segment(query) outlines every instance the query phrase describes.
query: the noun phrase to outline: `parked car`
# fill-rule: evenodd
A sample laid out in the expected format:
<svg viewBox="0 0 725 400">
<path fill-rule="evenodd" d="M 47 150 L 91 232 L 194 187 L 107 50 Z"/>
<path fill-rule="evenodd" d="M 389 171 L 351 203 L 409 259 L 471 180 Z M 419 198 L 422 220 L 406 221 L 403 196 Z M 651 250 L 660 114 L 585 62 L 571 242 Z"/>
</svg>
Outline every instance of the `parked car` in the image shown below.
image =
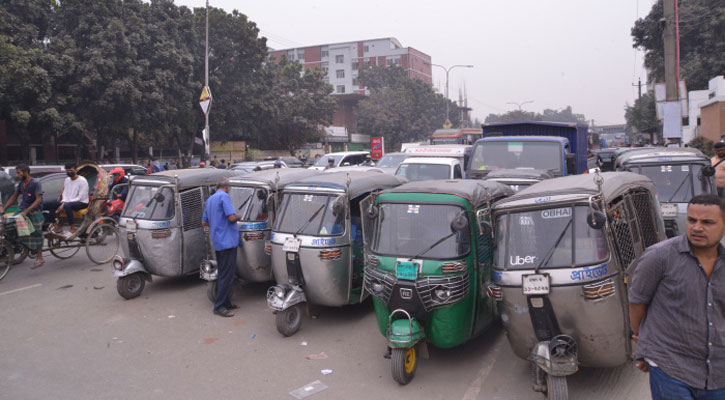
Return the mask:
<svg viewBox="0 0 725 400">
<path fill-rule="evenodd" d="M 456 158 L 434 157 L 411 157 L 404 160 L 397 168 L 395 175 L 404 177 L 409 181 L 439 180 L 452 179 L 462 179 L 463 175 L 461 162 Z"/>
<path fill-rule="evenodd" d="M 279 160 L 286 164 L 288 168 L 299 168 L 304 167 L 304 163 L 302 161 L 295 157 L 289 156 L 284 156 L 280 157 L 268 157 L 263 160 L 266 161 L 272 161 Z"/>
<path fill-rule="evenodd" d="M 253 161 L 247 162 L 237 163 L 230 165 L 228 169 L 236 171 L 250 172 L 254 171 L 258 166 L 260 170 L 273 169 L 274 165 L 277 160 L 270 160 L 266 161 Z M 288 165 L 283 161 L 279 160 L 282 164 L 281 168 L 288 168 Z"/>
<path fill-rule="evenodd" d="M 146 175 L 147 169 L 140 165 L 132 164 L 102 164 L 101 167 L 110 172 L 113 169 L 117 167 L 123 168 L 126 175 Z"/>
<path fill-rule="evenodd" d="M 393 174 L 401 162 L 410 156 L 409 154 L 396 152 L 392 153 L 385 154 L 382 158 L 377 161 L 375 166 L 381 169 L 386 173 Z"/>
<path fill-rule="evenodd" d="M 64 166 L 60 165 L 32 165 L 34 166 L 29 166 L 31 174 L 37 173 L 60 172 L 65 172 Z M 2 167 L 2 170 L 8 174 L 15 184 L 18 183 L 16 171 L 14 166 Z"/>
<path fill-rule="evenodd" d="M 349 152 L 345 152 L 329 153 L 321 156 L 313 166 L 309 167 L 311 169 L 324 170 L 328 165 L 330 158 L 334 159 L 333 167 L 350 166 L 358 165 L 364 162 L 366 156 L 371 154 L 367 151 L 353 151 Z"/>
</svg>

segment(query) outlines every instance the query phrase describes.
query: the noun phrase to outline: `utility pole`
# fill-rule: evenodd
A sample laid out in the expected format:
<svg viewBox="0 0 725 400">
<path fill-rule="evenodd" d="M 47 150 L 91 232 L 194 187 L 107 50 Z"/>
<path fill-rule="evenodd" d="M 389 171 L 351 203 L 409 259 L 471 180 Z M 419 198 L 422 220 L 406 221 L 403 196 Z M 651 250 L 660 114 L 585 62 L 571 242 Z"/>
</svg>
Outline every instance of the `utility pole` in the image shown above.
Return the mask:
<svg viewBox="0 0 725 400">
<path fill-rule="evenodd" d="M 446 74 L 445 93 L 446 101 L 447 99 L 446 106 L 446 121 L 449 121 L 449 108 L 450 104 L 449 95 L 449 71 L 457 67 L 468 68 L 473 68 L 473 65 L 454 65 L 448 68 L 438 64 L 431 64 L 432 66 L 436 66 L 441 68 L 445 70 Z"/>
<path fill-rule="evenodd" d="M 641 91 L 642 87 L 641 78 L 638 78 L 638 83 L 636 84 L 633 83 L 632 86 L 634 86 L 638 87 L 638 100 L 641 100 L 642 90 Z"/>
<path fill-rule="evenodd" d="M 666 99 L 664 106 L 664 120 L 663 137 L 669 139 L 674 143 L 679 143 L 682 137 L 681 126 L 681 113 L 678 90 L 678 68 L 676 35 L 677 25 L 676 0 L 664 0 L 664 17 L 661 21 L 663 24 L 664 57 L 665 77 Z"/>
<path fill-rule="evenodd" d="M 206 0 L 206 17 L 205 60 L 205 86 L 208 90 L 209 84 L 209 63 L 208 57 L 209 53 L 208 48 L 209 26 L 209 0 Z M 206 163 L 210 163 L 210 143 L 209 120 L 209 109 L 205 114 L 204 146 L 204 152 L 203 159 Z"/>
</svg>

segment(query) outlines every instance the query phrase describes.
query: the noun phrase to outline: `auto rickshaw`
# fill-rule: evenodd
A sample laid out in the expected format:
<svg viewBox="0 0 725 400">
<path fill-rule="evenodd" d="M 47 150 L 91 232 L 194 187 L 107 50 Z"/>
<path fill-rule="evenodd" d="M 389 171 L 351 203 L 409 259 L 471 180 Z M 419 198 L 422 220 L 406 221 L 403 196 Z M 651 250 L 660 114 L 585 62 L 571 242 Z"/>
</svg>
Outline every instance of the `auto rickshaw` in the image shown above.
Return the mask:
<svg viewBox="0 0 725 400">
<path fill-rule="evenodd" d="M 208 258 L 210 249 L 203 245 L 206 235 L 201 223 L 205 202 L 216 190 L 217 181 L 221 178 L 232 178 L 239 175 L 239 172 L 219 169 L 185 169 L 160 172 L 144 176 L 132 176 L 125 206 L 119 220 L 119 224 L 123 257 L 118 256 L 113 259 L 114 275 L 117 279 L 117 291 L 123 298 L 130 299 L 139 296 L 144 289 L 146 281 L 151 281 L 151 276 L 174 277 L 189 275 L 198 273 L 202 260 Z"/>
<path fill-rule="evenodd" d="M 694 196 L 707 193 L 717 194 L 713 176 L 715 171 L 709 158 L 696 148 L 658 148 L 627 153 L 618 158 L 618 170 L 633 172 L 650 177 L 656 188 L 666 232 L 667 237 L 674 237 L 684 233 L 686 229 L 687 204 Z"/>
<path fill-rule="evenodd" d="M 283 191 L 279 212 L 271 234 L 272 269 L 277 285 L 270 288 L 267 293 L 267 304 L 275 312 L 277 329 L 283 336 L 291 336 L 300 329 L 303 307 L 310 303 L 316 305 L 335 307 L 361 302 L 363 298 L 363 247 L 360 210 L 360 201 L 373 191 L 395 187 L 405 182 L 403 178 L 377 172 L 350 171 L 337 173 L 329 172 L 307 178 L 286 186 Z"/>
<path fill-rule="evenodd" d="M 419 354 L 427 354 L 427 342 L 442 349 L 457 346 L 484 332 L 498 317 L 495 301 L 485 295 L 486 285 L 490 283 L 493 246 L 493 233 L 489 220 L 490 208 L 493 202 L 515 193 L 509 186 L 493 181 L 471 180 L 434 180 L 412 182 L 371 195 L 362 202 L 363 226 L 366 258 L 364 286 L 367 293 L 372 294 L 378 327 L 387 340 L 388 351 L 394 380 L 403 385 L 411 382 L 416 371 Z M 480 219 L 483 225 L 476 223 Z"/>
<path fill-rule="evenodd" d="M 272 225 L 275 219 L 281 197 L 281 191 L 285 186 L 298 180 L 320 174 L 320 171 L 296 168 L 280 168 L 257 171 L 230 180 L 230 195 L 233 205 L 242 214 L 243 219 L 237 223 L 239 229 L 241 245 L 238 249 L 236 271 L 236 276 L 240 279 L 252 282 L 265 282 L 273 280 L 271 265 L 271 246 L 269 242 Z M 217 272 L 214 263 L 205 263 L 202 267 L 201 278 L 211 281 L 207 292 L 209 299 L 213 302 L 216 298 L 216 286 Z"/>
<path fill-rule="evenodd" d="M 549 399 L 568 399 L 567 376 L 575 373 L 580 366 L 599 368 L 615 367 L 630 361 L 633 354 L 627 302 L 628 269 L 646 248 L 666 238 L 653 182 L 645 176 L 628 172 L 608 172 L 557 178 L 543 181 L 494 204 L 495 240 L 493 282 L 488 288 L 489 295 L 498 301 L 501 317 L 510 345 L 517 356 L 532 362 L 533 390 L 546 393 Z"/>
</svg>

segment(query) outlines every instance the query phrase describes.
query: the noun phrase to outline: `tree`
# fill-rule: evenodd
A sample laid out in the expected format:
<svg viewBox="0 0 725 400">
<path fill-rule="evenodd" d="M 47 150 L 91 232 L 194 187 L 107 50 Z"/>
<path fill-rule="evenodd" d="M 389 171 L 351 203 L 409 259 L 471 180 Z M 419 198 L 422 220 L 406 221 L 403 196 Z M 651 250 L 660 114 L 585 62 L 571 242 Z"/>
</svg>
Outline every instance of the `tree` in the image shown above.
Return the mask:
<svg viewBox="0 0 725 400">
<path fill-rule="evenodd" d="M 681 76 L 687 83 L 689 89 L 706 89 L 708 80 L 725 71 L 725 41 L 721 38 L 725 37 L 725 0 L 692 0 L 684 1 L 680 0 L 678 4 L 679 10 L 680 60 Z M 636 21 L 631 31 L 634 47 L 645 51 L 644 65 L 648 70 L 648 82 L 664 82 L 664 54 L 663 27 L 661 21 L 664 15 L 663 10 L 663 1 L 659 0 L 655 3 L 647 16 Z"/>
<path fill-rule="evenodd" d="M 584 114 L 580 114 L 574 113 L 571 106 L 566 107 L 558 110 L 546 109 L 541 113 L 532 112 L 520 110 L 513 110 L 503 114 L 490 114 L 485 118 L 485 123 L 521 122 L 526 121 L 537 121 L 560 122 L 586 124 L 587 120 Z"/>
<path fill-rule="evenodd" d="M 658 121 L 656 114 L 655 101 L 650 93 L 645 93 L 640 99 L 636 100 L 633 106 L 625 105 L 626 133 L 631 138 L 641 136 L 642 132 L 650 135 L 650 140 L 653 142 L 659 128 Z"/>
<path fill-rule="evenodd" d="M 448 102 L 451 110 L 450 117 L 453 126 L 458 126 L 460 118 L 456 104 L 451 102 L 442 95 L 437 93 L 427 84 L 420 80 L 409 78 L 407 72 L 398 66 L 391 67 L 369 67 L 361 70 L 359 74 L 359 81 L 370 90 L 370 95 L 358 103 L 357 116 L 358 131 L 375 136 L 385 137 L 386 145 L 390 148 L 397 148 L 401 143 L 425 140 L 437 129 L 442 128 L 445 121 L 446 102 Z"/>
</svg>

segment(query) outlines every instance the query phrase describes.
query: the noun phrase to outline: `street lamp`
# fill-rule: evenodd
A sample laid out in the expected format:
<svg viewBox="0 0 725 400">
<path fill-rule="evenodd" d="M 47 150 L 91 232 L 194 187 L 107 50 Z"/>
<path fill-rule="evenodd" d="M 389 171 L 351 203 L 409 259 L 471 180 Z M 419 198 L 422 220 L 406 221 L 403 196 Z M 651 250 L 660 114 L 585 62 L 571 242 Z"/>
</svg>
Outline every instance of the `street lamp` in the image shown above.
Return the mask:
<svg viewBox="0 0 725 400">
<path fill-rule="evenodd" d="M 445 70 L 446 74 L 445 95 L 447 101 L 446 104 L 446 121 L 450 120 L 449 119 L 449 107 L 450 103 L 449 98 L 449 71 L 457 67 L 468 68 L 473 68 L 473 65 L 454 65 L 448 68 L 441 65 L 432 63 L 431 65 L 439 67 Z"/>
<path fill-rule="evenodd" d="M 510 104 L 517 105 L 520 112 L 522 110 L 522 106 L 526 104 L 533 103 L 535 102 L 532 100 L 529 101 L 525 101 L 521 103 L 512 102 L 508 102 L 505 104 Z"/>
</svg>

